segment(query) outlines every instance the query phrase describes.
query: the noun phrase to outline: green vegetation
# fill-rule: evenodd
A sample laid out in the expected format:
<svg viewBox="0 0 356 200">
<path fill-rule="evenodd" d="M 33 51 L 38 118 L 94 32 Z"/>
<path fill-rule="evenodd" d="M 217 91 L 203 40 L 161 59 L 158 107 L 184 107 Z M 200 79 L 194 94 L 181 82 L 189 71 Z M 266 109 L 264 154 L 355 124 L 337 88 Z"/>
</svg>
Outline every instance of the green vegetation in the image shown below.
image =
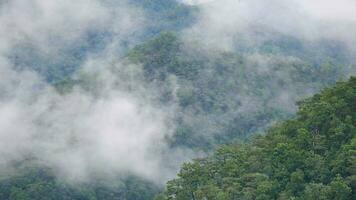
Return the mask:
<svg viewBox="0 0 356 200">
<path fill-rule="evenodd" d="M 209 152 L 218 144 L 227 144 L 218 147 L 212 156 L 196 160 L 183 166 L 178 178 L 169 182 L 165 193 L 158 195 L 156 199 L 206 199 L 210 200 L 217 199 L 349 199 L 355 196 L 355 141 L 354 137 L 355 133 L 355 77 L 348 82 L 340 82 L 333 88 L 325 89 L 322 93 L 299 103 L 299 111 L 296 118 L 268 129 L 266 134 L 249 139 L 253 133 L 263 132 L 276 121 L 290 119 L 295 116 L 296 109 L 294 103 L 311 94 L 348 76 L 356 68 L 343 61 L 342 55 L 337 54 L 338 49 L 327 49 L 330 47 L 299 48 L 296 41 L 290 38 L 283 38 L 279 41 L 271 41 L 262 46 L 260 50 L 245 52 L 227 52 L 204 50 L 197 44 L 185 44 L 178 34 L 170 32 L 164 32 L 129 51 L 126 61 L 143 66 L 145 82 L 158 90 L 158 96 L 162 104 L 177 104 L 179 111 L 176 115 L 176 130 L 169 142 L 172 148 L 186 147 Z M 74 80 L 69 78 L 57 83 L 56 87 L 64 92 L 77 84 L 88 86 L 87 76 Z M 148 184 L 136 178 L 132 178 L 136 183 L 149 190 Z M 125 199 L 126 197 L 117 193 L 116 198 Z M 146 192 L 152 194 L 159 190 L 155 189 Z M 232 143 L 237 140 L 249 142 Z M 153 198 L 148 195 L 146 199 Z"/>
<path fill-rule="evenodd" d="M 293 116 L 296 110 L 294 103 L 302 98 L 318 91 L 322 88 L 348 76 L 351 71 L 346 63 L 341 63 L 336 59 L 330 59 L 329 54 L 321 54 L 325 49 L 310 49 L 300 52 L 300 58 L 293 54 L 287 55 L 288 51 L 273 53 L 269 52 L 259 53 L 225 52 L 201 49 L 199 45 L 194 43 L 186 45 L 180 37 L 170 32 L 165 32 L 141 45 L 137 46 L 131 50 L 128 56 L 132 62 L 143 65 L 147 81 L 156 84 L 156 89 L 160 87 L 162 102 L 169 103 L 173 101 L 178 101 L 181 112 L 177 114 L 177 121 L 179 125 L 172 141 L 173 146 L 184 146 L 206 150 L 211 150 L 215 144 L 228 142 L 235 139 L 246 139 L 253 133 L 263 130 L 273 122 Z M 317 53 L 323 56 L 325 61 L 318 63 L 306 58 L 313 53 Z M 268 45 L 282 46 L 280 43 L 275 42 Z"/>
<path fill-rule="evenodd" d="M 145 28 L 143 32 L 143 37 L 146 38 L 151 37 L 165 30 L 179 31 L 186 27 L 193 24 L 195 20 L 195 16 L 196 8 L 192 6 L 185 5 L 180 3 L 175 0 L 128 0 L 131 4 L 143 9 L 148 19 L 149 19 Z"/>
<path fill-rule="evenodd" d="M 224 145 L 217 148 L 212 156 L 196 159 L 192 162 L 183 165 L 177 178 L 168 182 L 166 192 L 156 197 L 156 199 L 198 200 L 205 199 L 213 200 L 240 199 L 280 199 L 313 200 L 320 199 L 341 200 L 356 199 L 356 76 L 345 82 L 338 82 L 336 86 L 325 89 L 319 94 L 298 103 L 299 109 L 296 118 L 284 122 L 271 128 L 263 135 L 256 136 L 245 144 L 238 143 L 230 145 Z"/>
<path fill-rule="evenodd" d="M 104 0 L 80 1 L 72 6 L 71 1 L 43 3 L 39 1 L 0 1 L 0 17 L 3 27 L 0 49 L 0 72 L 4 80 L 0 80 L 0 138 L 4 139 L 0 144 L 0 200 L 241 200 L 341 200 L 356 199 L 356 76 L 356 60 L 354 42 L 345 27 L 353 24 L 350 17 L 341 16 L 325 20 L 322 15 L 301 17 L 309 11 L 277 2 L 276 11 L 282 9 L 280 21 L 272 14 L 274 6 L 261 5 L 249 9 L 249 3 L 230 1 L 232 7 L 218 5 L 221 1 L 211 2 L 202 6 L 182 4 L 180 0 Z M 156 183 L 175 172 L 181 159 L 193 160 L 182 165 L 179 174 L 164 185 Z M 157 136 L 143 143 L 156 129 L 160 129 Z M 63 170 L 68 154 L 74 155 Z M 167 111 L 167 118 L 161 119 L 161 114 Z M 232 15 L 235 8 L 242 15 Z M 71 171 L 74 176 L 59 172 Z M 205 155 L 194 159 L 193 155 Z M 142 156 L 133 156 L 143 151 Z M 82 70 L 81 65 L 90 68 Z M 90 148 L 97 144 L 99 148 Z M 156 118 L 158 123 L 151 123 Z"/>
<path fill-rule="evenodd" d="M 90 30 L 82 35 L 76 42 L 69 44 L 54 55 L 48 55 L 48 52 L 42 50 L 37 48 L 36 44 L 32 44 L 28 42 L 21 43 L 16 45 L 11 52 L 10 57 L 16 67 L 20 69 L 29 69 L 37 72 L 47 81 L 51 83 L 56 83 L 76 72 L 84 62 L 88 56 L 104 51 L 106 46 L 112 42 L 117 35 L 111 31 L 113 30 Z M 175 0 L 127 0 L 134 7 L 140 9 L 147 19 L 142 28 L 131 35 L 126 41 L 124 38 L 120 47 L 125 51 L 132 45 L 143 42 L 147 39 L 152 37 L 163 31 L 171 31 L 178 32 L 194 23 L 196 8 L 179 3 Z M 114 5 L 121 2 L 107 0 L 105 2 Z"/>
<path fill-rule="evenodd" d="M 100 180 L 88 183 L 80 183 L 68 184 L 65 180 L 61 181 L 50 169 L 36 168 L 24 168 L 20 174 L 9 177 L 4 177 L 0 179 L 0 199 L 5 200 L 144 200 L 153 199 L 153 197 L 159 190 L 159 188 L 153 184 L 141 179 L 135 177 L 117 178 L 112 181 L 105 180 L 100 181 Z"/>
<path fill-rule="evenodd" d="M 172 138 L 168 138 L 171 148 L 187 148 L 210 153 L 215 146 L 221 144 L 210 157 L 196 159 L 192 162 L 184 164 L 177 178 L 168 182 L 166 191 L 156 196 L 156 200 L 171 199 L 183 200 L 284 199 L 306 200 L 323 199 L 356 199 L 356 114 L 356 77 L 347 82 L 339 82 L 334 87 L 323 90 L 320 94 L 300 102 L 297 116 L 295 102 L 343 79 L 355 72 L 356 67 L 350 65 L 343 46 L 335 41 L 324 41 L 308 45 L 298 39 L 262 29 L 261 34 L 274 35 L 258 45 L 242 37 L 236 37 L 240 46 L 228 52 L 208 49 L 195 41 L 183 39 L 179 32 L 194 22 L 196 8 L 180 4 L 173 0 L 128 0 L 135 6 L 140 7 L 149 18 L 142 31 L 131 37 L 142 43 L 128 50 L 125 62 L 136 64 L 143 67 L 145 83 L 156 89 L 161 104 L 174 105 L 178 108 L 175 118 L 176 129 Z M 0 178 L 0 200 L 43 200 L 47 199 L 104 200 L 150 200 L 162 189 L 152 183 L 134 176 L 116 177 L 111 182 L 96 180 L 91 182 L 71 185 L 57 177 L 52 170 L 39 167 L 21 169 L 17 175 Z M 10 58 L 19 69 L 31 67 L 59 90 L 62 94 L 79 84 L 90 90 L 91 77 L 72 78 L 88 55 L 101 52 L 115 35 L 106 30 L 88 33 L 79 41 L 53 56 L 44 55 L 31 44 L 22 44 L 15 48 Z M 289 119 L 268 129 L 273 123 Z M 251 134 L 267 132 L 256 137 Z"/>
</svg>

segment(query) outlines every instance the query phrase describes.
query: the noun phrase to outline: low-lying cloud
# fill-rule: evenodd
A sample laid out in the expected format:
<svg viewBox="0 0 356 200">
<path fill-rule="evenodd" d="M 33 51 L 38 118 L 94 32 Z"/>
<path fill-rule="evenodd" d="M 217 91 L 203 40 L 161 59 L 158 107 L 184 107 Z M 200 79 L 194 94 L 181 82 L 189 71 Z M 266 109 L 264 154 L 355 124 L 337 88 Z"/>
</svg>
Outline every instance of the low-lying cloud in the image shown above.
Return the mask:
<svg viewBox="0 0 356 200">
<path fill-rule="evenodd" d="M 340 41 L 346 43 L 353 51 L 356 45 L 356 41 L 353 36 L 356 32 L 355 26 L 356 22 L 356 3 L 352 0 L 335 1 L 331 0 L 269 0 L 208 0 L 204 1 L 198 1 L 194 3 L 202 10 L 197 24 L 187 31 L 187 35 L 199 38 L 203 38 L 203 43 L 215 47 L 219 47 L 226 50 L 233 48 L 234 43 L 240 39 L 242 35 L 253 41 L 260 38 L 254 38 L 255 31 L 275 31 L 278 33 L 289 35 L 305 40 L 312 41 L 323 39 L 328 39 Z M 185 3 L 194 4 L 192 0 Z"/>
<path fill-rule="evenodd" d="M 16 0 L 13 1 L 3 1 L 0 6 L 0 23 L 3 27 L 0 31 L 0 163 L 1 171 L 11 169 L 19 163 L 29 160 L 36 164 L 54 169 L 60 176 L 72 181 L 87 181 L 96 176 L 107 177 L 131 174 L 159 182 L 165 180 L 175 172 L 167 162 L 166 154 L 169 154 L 173 163 L 178 162 L 183 158 L 178 151 L 172 152 L 167 146 L 166 141 L 174 129 L 170 121 L 172 108 L 156 104 L 155 89 L 144 83 L 141 66 L 129 65 L 119 60 L 122 41 L 128 42 L 131 34 L 140 29 L 143 19 L 141 10 L 131 7 L 124 1 L 81 0 L 77 1 L 63 0 L 34 1 Z M 70 90 L 62 93 L 45 81 L 35 70 L 37 63 L 31 63 L 24 68 L 18 68 L 12 58 L 14 50 L 30 43 L 32 50 L 54 63 L 60 56 L 61 52 L 82 41 L 82 37 L 90 31 L 105 31 L 113 35 L 112 39 L 102 52 L 86 56 L 78 73 L 79 79 L 84 76 L 89 77 L 90 86 L 75 86 Z M 17 60 L 30 55 L 16 51 Z"/>
<path fill-rule="evenodd" d="M 73 181 L 86 181 L 97 176 L 109 178 L 113 175 L 132 174 L 158 182 L 165 180 L 173 175 L 177 167 L 191 152 L 184 149 L 170 149 L 167 143 L 174 131 L 174 112 L 177 106 L 159 104 L 158 89 L 145 81 L 141 66 L 128 64 L 119 58 L 123 45 L 127 46 L 132 36 L 142 28 L 145 20 L 142 10 L 131 6 L 124 0 L 75 0 L 32 0 L 0 1 L 0 23 L 2 27 L 0 31 L 0 158 L 0 171 L 7 170 L 28 159 L 37 164 L 54 169 L 60 176 Z M 324 1 L 240 0 L 223 0 L 219 1 L 189 1 L 190 5 L 198 3 L 201 11 L 197 24 L 183 32 L 188 36 L 197 38 L 215 49 L 231 49 L 237 38 L 251 32 L 255 26 L 267 27 L 278 32 L 309 40 L 329 38 L 346 42 L 351 49 L 356 43 L 354 39 L 356 18 L 354 10 L 355 4 L 352 0 Z M 41 55 L 48 64 L 65 62 L 68 57 L 62 53 L 83 42 L 89 33 L 98 31 L 111 36 L 100 52 L 85 55 L 80 65 L 77 80 L 85 76 L 89 84 L 75 86 L 66 92 L 60 92 L 34 70 L 42 63 L 28 62 L 21 63 L 24 67 L 19 68 L 16 62 L 27 57 L 31 57 L 33 53 Z M 193 112 L 184 119 L 200 125 L 202 130 L 208 132 L 221 132 L 220 124 L 225 127 L 226 119 L 231 119 L 236 113 L 232 110 L 219 120 L 206 115 L 198 117 Z M 259 55 L 253 55 L 248 58 L 256 62 L 261 74 L 270 71 L 271 59 Z M 282 91 L 274 105 L 287 107 L 294 103 L 294 96 Z M 236 112 L 243 113 L 256 108 L 250 99 L 241 97 L 244 106 Z M 31 50 L 22 52 L 21 48 L 29 46 Z M 204 126 L 209 119 L 214 126 Z M 329 11 L 330 6 L 335 9 Z M 250 38 L 253 42 L 257 38 Z"/>
<path fill-rule="evenodd" d="M 36 163 L 56 169 L 62 176 L 71 177 L 75 180 L 85 180 L 93 174 L 99 174 L 108 176 L 112 173 L 118 174 L 123 173 L 130 173 L 154 180 L 160 179 L 168 175 L 162 169 L 164 164 L 162 155 L 168 151 L 165 140 L 170 134 L 172 129 L 169 125 L 170 114 L 163 108 L 158 108 L 149 96 L 155 92 L 139 93 L 118 88 L 114 84 L 121 84 L 104 73 L 105 80 L 98 90 L 103 90 L 98 94 L 94 95 L 78 86 L 65 94 L 59 94 L 56 89 L 43 82 L 35 74 L 28 72 L 18 73 L 8 72 L 10 73 L 1 73 L 1 80 L 6 84 L 0 84 L 2 91 L 0 103 L 0 154 L 2 158 L 1 167 L 9 167 L 13 163 L 23 161 L 27 159 L 34 159 Z M 138 79 L 134 84 L 140 84 Z M 13 73 L 13 77 L 8 76 Z"/>
</svg>

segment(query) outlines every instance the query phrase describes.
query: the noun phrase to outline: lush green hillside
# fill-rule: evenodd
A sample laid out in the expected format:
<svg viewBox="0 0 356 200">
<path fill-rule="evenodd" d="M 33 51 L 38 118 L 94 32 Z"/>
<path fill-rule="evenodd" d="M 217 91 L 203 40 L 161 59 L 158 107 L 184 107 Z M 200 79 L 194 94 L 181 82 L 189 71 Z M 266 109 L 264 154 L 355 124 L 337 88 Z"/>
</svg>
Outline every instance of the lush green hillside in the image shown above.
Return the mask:
<svg viewBox="0 0 356 200">
<path fill-rule="evenodd" d="M 132 62 L 143 65 L 148 82 L 155 82 L 158 88 L 161 87 L 163 101 L 167 102 L 178 101 L 181 112 L 177 114 L 177 121 L 179 125 L 173 142 L 174 146 L 185 146 L 207 150 L 212 148 L 214 144 L 233 140 L 237 138 L 242 139 L 257 131 L 262 130 L 275 121 L 290 117 L 295 113 L 294 103 L 302 98 L 318 91 L 322 88 L 348 76 L 352 71 L 348 64 L 339 62 L 338 56 L 332 56 L 328 53 L 320 53 L 327 50 L 320 47 L 313 49 L 307 48 L 299 52 L 300 56 L 286 50 L 273 52 L 275 53 L 261 51 L 257 52 L 224 52 L 204 49 L 196 43 L 186 45 L 180 37 L 170 32 L 166 32 L 143 44 L 137 46 L 129 53 L 129 57 Z M 310 59 L 317 53 L 323 58 L 323 62 Z M 269 45 L 277 48 L 280 44 L 272 41 Z M 328 51 L 337 51 L 335 48 Z"/>
<path fill-rule="evenodd" d="M 143 32 L 143 37 L 146 38 L 157 34 L 163 31 L 171 30 L 172 31 L 179 31 L 193 24 L 195 20 L 195 13 L 197 12 L 197 8 L 183 4 L 182 4 L 175 0 L 129 0 L 130 3 L 143 9 L 144 10 L 148 20 L 147 28 Z"/>
<path fill-rule="evenodd" d="M 323 87 L 334 83 L 338 80 L 348 76 L 353 67 L 341 62 L 338 56 L 332 56 L 331 52 L 337 52 L 337 49 L 309 49 L 301 50 L 297 56 L 290 46 L 289 51 L 285 50 L 253 52 L 226 52 L 205 50 L 201 49 L 198 43 L 186 45 L 180 36 L 171 32 L 165 32 L 134 48 L 128 53 L 126 62 L 131 62 L 142 66 L 144 70 L 145 82 L 158 90 L 158 96 L 162 104 L 178 104 L 176 119 L 177 126 L 173 138 L 169 138 L 172 148 L 186 147 L 210 152 L 216 144 L 225 143 L 230 143 L 235 140 L 245 140 L 258 131 L 262 131 L 276 121 L 293 117 L 295 113 L 294 103 L 303 97 L 319 91 Z M 86 76 L 76 79 L 66 79 L 57 83 L 57 88 L 64 92 L 77 84 L 87 87 L 90 82 Z M 240 151 L 242 147 L 228 146 L 221 148 L 221 151 Z M 283 43 L 273 42 L 267 44 L 277 49 L 281 46 L 288 46 L 288 40 Z M 313 60 L 315 53 L 326 61 Z M 219 170 L 226 171 L 225 167 Z"/>
<path fill-rule="evenodd" d="M 158 187 L 153 184 L 141 179 L 135 177 L 117 178 L 113 178 L 112 181 L 98 179 L 89 183 L 77 183 L 69 184 L 56 175 L 49 169 L 30 167 L 32 168 L 25 168 L 16 175 L 13 175 L 9 177 L 0 177 L 0 199 L 5 200 L 147 200 L 152 199 L 157 192 L 160 191 Z"/>
<path fill-rule="evenodd" d="M 0 2 L 0 20 L 4 25 L 0 42 L 0 71 L 4 80 L 0 80 L 0 139 L 4 139 L 0 149 L 0 173 L 0 200 L 165 200 L 236 200 L 267 200 L 271 199 L 294 200 L 334 199 L 339 200 L 356 199 L 356 78 L 347 79 L 356 73 L 356 59 L 352 50 L 351 38 L 345 36 L 335 23 L 313 22 L 329 34 L 313 33 L 311 38 L 288 33 L 293 30 L 299 33 L 297 26 L 286 32 L 257 20 L 240 19 L 252 24 L 246 27 L 233 17 L 214 16 L 210 19 L 206 12 L 212 9 L 221 12 L 232 12 L 222 7 L 188 5 L 176 0 L 112 0 L 78 1 L 80 5 L 59 0 L 48 3 L 18 0 Z M 78 149 L 83 147 L 85 151 L 72 158 L 73 163 L 84 166 L 73 171 L 74 175 L 90 173 L 91 178 L 75 181 L 59 173 L 56 158 L 51 153 L 59 154 L 63 151 L 72 155 L 71 147 Z M 197 155 L 206 155 L 183 165 L 176 179 L 169 181 L 166 188 L 162 187 L 165 178 L 175 173 L 179 162 L 192 159 Z M 111 104 L 105 101 L 128 95 L 129 106 L 119 100 Z M 146 168 L 159 168 L 154 175 L 140 177 Z M 163 137 L 140 137 L 148 129 Z M 162 114 L 158 121 L 158 131 L 148 118 Z M 116 120 L 117 112 L 134 115 L 127 123 L 126 116 Z M 207 30 L 213 18 L 220 19 L 213 23 L 218 30 Z M 136 151 L 148 153 L 131 159 Z M 155 161 L 156 154 L 159 159 L 146 167 L 146 159 Z M 129 121 L 148 123 L 148 128 Z M 100 142 L 100 150 L 92 149 L 96 142 Z M 109 132 L 101 142 L 101 132 Z M 121 140 L 128 135 L 133 136 L 133 140 Z M 81 134 L 92 135 L 94 139 L 87 139 Z M 95 112 L 95 117 L 82 117 Z M 121 130 L 121 126 L 128 127 L 130 131 Z M 116 162 L 111 168 L 109 160 Z M 126 109 L 116 108 L 117 103 Z M 91 164 L 109 166 L 102 168 Z M 143 119 L 135 115 L 145 114 Z M 138 166 L 137 170 L 126 170 Z M 119 148 L 128 145 L 133 148 Z M 302 23 L 304 18 L 296 18 Z M 47 165 L 47 157 L 52 161 Z M 158 148 L 149 148 L 157 144 Z"/>
<path fill-rule="evenodd" d="M 319 94 L 298 103 L 299 108 L 297 117 L 270 128 L 266 133 L 255 137 L 245 144 L 237 144 L 221 146 L 215 150 L 214 155 L 209 157 L 196 159 L 192 162 L 183 165 L 177 179 L 168 182 L 166 192 L 156 199 L 175 199 L 179 200 L 206 199 L 212 200 L 241 199 L 301 199 L 305 200 L 330 199 L 347 200 L 356 198 L 356 76 L 345 82 L 339 82 L 333 87 L 325 89 Z"/>
<path fill-rule="evenodd" d="M 89 30 L 82 35 L 77 41 L 58 50 L 55 55 L 46 55 L 49 53 L 38 48 L 37 45 L 30 42 L 23 42 L 18 44 L 11 51 L 9 56 L 11 60 L 18 69 L 30 69 L 36 71 L 46 80 L 51 83 L 59 82 L 64 78 L 70 76 L 78 70 L 88 56 L 104 51 L 107 46 L 114 41 L 117 34 L 108 29 L 96 30 Z M 144 24 L 128 38 L 123 38 L 119 48 L 125 51 L 132 46 L 156 35 L 163 31 L 173 31 L 178 32 L 194 23 L 196 8 L 179 3 L 174 0 L 128 0 L 129 4 L 135 9 L 139 10 L 145 18 Z M 121 2 L 116 2 L 111 0 L 102 1 L 114 5 Z"/>
</svg>

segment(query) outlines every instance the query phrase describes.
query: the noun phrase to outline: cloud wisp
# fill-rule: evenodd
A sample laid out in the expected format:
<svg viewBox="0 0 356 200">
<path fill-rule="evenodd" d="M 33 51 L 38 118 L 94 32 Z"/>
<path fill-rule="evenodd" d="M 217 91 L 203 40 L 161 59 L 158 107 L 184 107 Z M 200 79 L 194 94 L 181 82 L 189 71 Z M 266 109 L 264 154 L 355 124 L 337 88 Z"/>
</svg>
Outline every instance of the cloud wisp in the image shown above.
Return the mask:
<svg viewBox="0 0 356 200">
<path fill-rule="evenodd" d="M 1 171 L 12 169 L 16 164 L 29 160 L 41 166 L 50 167 L 67 180 L 76 181 L 87 181 L 98 176 L 107 178 L 122 174 L 133 174 L 159 183 L 174 174 L 165 157 L 169 153 L 172 162 L 179 162 L 183 157 L 178 151 L 172 152 L 167 146 L 166 141 L 173 129 L 170 121 L 172 108 L 157 105 L 155 89 L 144 83 L 141 66 L 129 65 L 117 59 L 123 42 L 142 26 L 142 11 L 130 6 L 124 1 L 81 0 L 77 1 L 63 0 L 36 1 L 16 0 L 13 1 L 3 1 L 0 7 L 0 23 L 3 27 L 0 31 L 0 153 L 0 165 Z M 63 94 L 59 92 L 32 69 L 36 67 L 36 63 L 31 63 L 24 69 L 18 69 L 11 57 L 15 49 L 27 44 L 33 46 L 32 50 L 53 62 L 65 51 L 74 44 L 82 42 L 82 37 L 89 32 L 103 29 L 115 36 L 100 54 L 87 55 L 80 68 L 81 76 L 89 77 L 91 90 L 78 85 Z M 25 52 L 16 55 L 19 59 L 28 56 Z"/>
<path fill-rule="evenodd" d="M 11 169 L 16 165 L 26 160 L 31 160 L 36 164 L 54 169 L 60 176 L 73 181 L 85 181 L 97 177 L 111 177 L 122 174 L 133 174 L 160 183 L 174 174 L 177 167 L 183 160 L 194 153 L 184 149 L 171 150 L 166 142 L 174 131 L 174 117 L 175 105 L 160 105 L 157 95 L 159 88 L 152 86 L 145 81 L 141 66 L 128 64 L 118 58 L 123 46 L 127 46 L 132 36 L 145 25 L 144 12 L 124 1 L 103 0 L 32 0 L 6 0 L 0 2 L 0 23 L 3 27 L 0 31 L 0 158 L 0 171 Z M 330 1 L 321 1 L 244 0 L 207 1 L 190 1 L 191 4 L 197 3 L 201 10 L 198 22 L 183 33 L 188 36 L 198 38 L 206 45 L 219 49 L 231 49 L 239 35 L 247 35 L 258 26 L 307 40 L 329 38 L 345 42 L 351 49 L 356 43 L 354 39 L 356 18 L 354 10 L 355 6 L 352 0 Z M 35 71 L 41 63 L 31 62 L 21 62 L 24 67 L 18 67 L 17 62 L 36 55 L 41 55 L 41 60 L 45 60 L 45 66 L 65 62 L 73 47 L 80 49 L 90 34 L 98 32 L 108 35 L 110 39 L 99 52 L 86 54 L 79 64 L 78 80 L 85 76 L 89 83 L 85 85 L 78 85 L 63 94 L 46 81 Z M 259 55 L 252 55 L 248 58 L 259 64 L 261 73 L 268 72 L 268 65 L 275 63 L 270 58 Z M 288 108 L 294 96 L 281 93 L 277 104 L 283 103 Z M 189 113 L 186 120 L 195 119 L 199 125 L 209 121 L 206 115 L 199 117 Z M 218 123 L 212 123 L 214 130 L 205 132 L 219 132 Z M 221 121 L 236 113 L 230 112 Z M 330 7 L 336 8 L 329 12 Z"/>
<path fill-rule="evenodd" d="M 253 40 L 254 31 L 275 31 L 279 33 L 293 36 L 304 40 L 313 41 L 321 39 L 328 39 L 340 41 L 346 43 L 350 49 L 354 50 L 356 45 L 356 41 L 353 36 L 356 32 L 355 26 L 356 22 L 356 6 L 354 0 L 331 1 L 333 0 L 303 0 L 299 1 L 295 0 L 290 0 L 286 1 L 280 0 L 218 0 L 214 1 L 201 1 L 196 5 L 202 10 L 197 24 L 187 31 L 186 35 L 202 38 L 204 44 L 211 45 L 215 48 L 219 47 L 226 50 L 233 48 L 233 44 L 237 39 L 241 38 L 241 34 Z"/>
</svg>

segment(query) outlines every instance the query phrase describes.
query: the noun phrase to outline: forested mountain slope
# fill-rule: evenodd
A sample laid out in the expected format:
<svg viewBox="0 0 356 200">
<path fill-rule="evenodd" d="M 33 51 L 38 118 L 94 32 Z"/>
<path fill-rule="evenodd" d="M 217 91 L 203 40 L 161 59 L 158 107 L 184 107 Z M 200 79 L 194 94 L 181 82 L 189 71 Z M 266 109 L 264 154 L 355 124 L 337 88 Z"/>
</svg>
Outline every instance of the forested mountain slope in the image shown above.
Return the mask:
<svg viewBox="0 0 356 200">
<path fill-rule="evenodd" d="M 334 86 L 326 89 L 312 97 L 299 102 L 298 114 L 295 118 L 284 122 L 270 128 L 263 134 L 255 137 L 245 144 L 238 143 L 230 145 L 224 145 L 217 148 L 212 156 L 204 158 L 199 158 L 190 163 L 184 164 L 177 178 L 167 183 L 167 191 L 155 199 L 176 199 L 180 200 L 203 199 L 215 200 L 236 199 L 301 199 L 305 200 L 330 199 L 347 200 L 356 198 L 356 109 L 355 105 L 356 99 L 356 78 L 352 77 L 349 81 L 339 82 Z"/>
<path fill-rule="evenodd" d="M 84 32 L 78 40 L 59 49 L 54 57 L 42 49 L 38 48 L 38 44 L 27 41 L 19 43 L 11 51 L 9 56 L 14 64 L 19 69 L 29 69 L 37 72 L 45 78 L 48 82 L 53 83 L 60 81 L 65 77 L 70 76 L 78 70 L 88 56 L 102 53 L 109 44 L 115 42 L 116 37 L 121 37 L 118 33 L 111 29 L 113 27 L 103 27 L 101 28 L 93 28 Z M 174 0 L 161 0 L 157 1 L 143 0 L 127 0 L 128 4 L 134 9 L 140 11 L 135 17 L 144 19 L 141 27 L 134 31 L 129 35 L 122 39 L 119 50 L 117 48 L 117 56 L 120 56 L 119 51 L 126 51 L 134 45 L 142 42 L 149 38 L 154 36 L 163 31 L 169 30 L 178 32 L 194 23 L 196 8 L 178 2 Z M 122 1 L 104 0 L 102 4 L 115 8 L 119 7 Z M 52 37 L 53 43 L 61 38 Z"/>
<path fill-rule="evenodd" d="M 145 180 L 133 176 L 121 177 L 113 177 L 111 181 L 98 179 L 89 183 L 76 183 L 70 184 L 59 177 L 56 176 L 52 169 L 31 166 L 23 169 L 18 174 L 7 177 L 0 177 L 0 199 L 5 200 L 146 200 L 153 199 L 154 195 L 161 190 L 159 187 Z"/>
<path fill-rule="evenodd" d="M 336 25 L 324 35 L 317 32 L 312 38 L 298 35 L 306 30 L 283 23 L 278 25 L 298 33 L 285 32 L 259 20 L 247 20 L 254 9 L 236 10 L 237 2 L 251 2 L 265 11 L 264 1 L 243 1 L 225 0 L 229 8 L 225 9 L 224 3 L 207 13 L 205 6 L 183 4 L 175 0 L 56 0 L 40 1 L 13 0 L 0 2 L 0 21 L 4 26 L 0 33 L 0 104 L 0 200 L 152 200 L 160 191 L 156 199 L 200 200 L 235 199 L 355 199 L 355 89 L 356 81 L 354 77 L 347 82 L 339 82 L 334 87 L 323 89 L 356 74 L 356 60 L 350 45 Z M 166 192 L 162 184 L 175 175 L 181 163 L 202 155 L 207 156 L 184 164 L 177 178 L 168 182 Z M 247 14 L 243 18 L 233 13 Z M 295 104 L 299 101 L 299 112 Z"/>
<path fill-rule="evenodd" d="M 295 51 L 279 50 L 270 51 L 263 46 L 261 51 L 238 51 L 234 52 L 212 51 L 201 48 L 198 43 L 187 44 L 181 35 L 170 32 L 164 32 L 130 50 L 125 58 L 125 64 L 135 64 L 142 67 L 146 84 L 158 90 L 157 97 L 162 105 L 175 105 L 177 110 L 175 118 L 176 128 L 172 138 L 168 138 L 171 149 L 187 148 L 209 152 L 213 149 L 216 144 L 225 143 L 230 143 L 235 140 L 246 140 L 252 133 L 261 132 L 269 125 L 279 120 L 292 117 L 295 113 L 294 102 L 319 90 L 324 87 L 348 76 L 355 67 L 340 61 L 339 57 L 343 56 L 342 52 L 327 47 L 321 51 L 308 48 L 295 55 Z M 50 169 L 35 168 L 29 172 L 24 172 L 17 177 L 3 178 L 0 184 L 3 189 L 4 200 L 22 196 L 26 199 L 38 199 L 43 192 L 52 194 L 54 198 L 61 198 L 58 193 L 62 194 L 70 199 L 123 199 L 131 200 L 142 199 L 151 199 L 161 189 L 150 182 L 131 176 L 127 178 L 118 178 L 110 184 L 98 181 L 89 185 L 71 186 L 63 183 L 54 176 Z M 56 88 L 64 94 L 77 85 L 92 91 L 91 84 L 95 84 L 93 77 L 83 75 L 80 70 L 74 77 L 69 77 L 56 83 Z M 233 145 L 220 148 L 222 153 L 230 152 L 232 156 L 237 156 L 236 152 L 242 151 L 240 146 Z M 279 49 L 282 44 L 288 49 L 292 49 L 288 41 L 283 41 L 288 44 L 273 42 L 267 44 L 273 49 Z M 266 175 L 250 174 L 244 180 L 258 181 Z M 177 198 L 185 198 L 186 187 L 176 193 L 183 194 Z M 216 169 L 231 174 L 224 165 L 220 170 L 220 164 Z M 231 198 L 223 191 L 220 198 L 225 199 Z M 321 61 L 312 59 L 317 51 Z M 122 71 L 118 71 L 114 76 L 123 76 Z M 115 69 L 117 64 L 113 63 L 111 67 Z M 200 170 L 210 170 L 204 166 Z M 228 179 L 234 183 L 235 179 Z M 257 195 L 252 191 L 250 195 Z M 253 190 L 249 188 L 242 191 Z M 238 196 L 242 194 L 240 190 Z"/>
<path fill-rule="evenodd" d="M 205 49 L 194 42 L 186 44 L 182 37 L 170 32 L 166 32 L 147 42 L 134 48 L 129 53 L 129 60 L 143 66 L 147 80 L 156 84 L 158 88 L 161 87 L 163 102 L 178 101 L 179 109 L 177 116 L 178 127 L 174 138 L 173 145 L 182 145 L 195 148 L 211 149 L 214 144 L 244 138 L 257 131 L 261 130 L 275 121 L 292 116 L 295 112 L 294 103 L 303 97 L 313 94 L 322 88 L 348 76 L 353 73 L 356 68 L 348 63 L 342 62 L 338 58 L 344 54 L 336 49 L 327 47 L 323 48 L 319 45 L 314 49 L 306 47 L 301 48 L 298 55 L 294 53 L 293 46 L 288 44 L 296 40 L 280 38 L 280 42 L 268 42 L 269 48 L 278 49 L 283 45 L 285 49 L 272 52 L 264 50 L 265 46 L 259 47 L 253 52 L 229 52 Z M 317 53 L 323 61 L 315 60 Z"/>
<path fill-rule="evenodd" d="M 145 14 L 149 20 L 147 25 L 146 30 L 143 31 L 142 36 L 144 38 L 148 38 L 153 36 L 163 31 L 171 30 L 172 31 L 180 31 L 185 28 L 191 26 L 195 21 L 195 16 L 196 12 L 198 12 L 196 7 L 180 3 L 175 0 L 154 0 L 156 1 L 148 0 L 129 0 L 130 3 L 141 8 L 145 11 Z"/>
</svg>

